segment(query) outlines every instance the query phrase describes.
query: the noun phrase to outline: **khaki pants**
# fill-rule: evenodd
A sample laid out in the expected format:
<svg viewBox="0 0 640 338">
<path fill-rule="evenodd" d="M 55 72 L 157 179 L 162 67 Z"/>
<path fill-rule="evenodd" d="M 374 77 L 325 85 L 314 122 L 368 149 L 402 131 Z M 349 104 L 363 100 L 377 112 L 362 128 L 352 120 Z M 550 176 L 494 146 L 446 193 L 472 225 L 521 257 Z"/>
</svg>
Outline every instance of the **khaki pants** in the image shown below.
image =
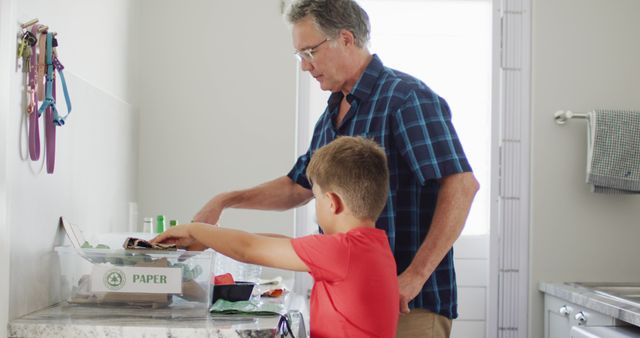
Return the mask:
<svg viewBox="0 0 640 338">
<path fill-rule="evenodd" d="M 397 332 L 397 338 L 449 338 L 452 324 L 452 320 L 448 318 L 423 309 L 414 309 L 408 314 L 401 314 L 399 320 Z"/>
</svg>

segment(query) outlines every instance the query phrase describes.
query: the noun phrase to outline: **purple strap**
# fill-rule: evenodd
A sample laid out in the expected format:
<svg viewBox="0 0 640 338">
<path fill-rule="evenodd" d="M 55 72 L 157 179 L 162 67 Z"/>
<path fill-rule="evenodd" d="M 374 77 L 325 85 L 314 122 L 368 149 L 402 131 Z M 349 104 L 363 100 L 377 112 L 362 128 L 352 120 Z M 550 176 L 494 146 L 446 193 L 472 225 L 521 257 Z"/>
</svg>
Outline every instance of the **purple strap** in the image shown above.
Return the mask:
<svg viewBox="0 0 640 338">
<path fill-rule="evenodd" d="M 57 57 L 58 56 L 54 55 L 52 60 L 54 65 L 55 69 L 57 69 L 59 72 L 64 70 L 64 67 Z"/>
<path fill-rule="evenodd" d="M 37 112 L 31 112 L 29 115 L 29 147 L 30 157 L 32 161 L 37 161 L 40 156 L 40 144 L 39 129 L 38 116 Z"/>
<path fill-rule="evenodd" d="M 45 132 L 46 142 L 45 147 L 46 155 L 47 173 L 51 174 L 54 172 L 55 162 L 55 156 L 56 126 L 54 122 L 54 118 L 53 107 L 49 106 L 46 110 L 45 117 Z M 56 78 L 54 73 L 52 93 L 55 101 L 56 95 Z"/>
<path fill-rule="evenodd" d="M 28 86 L 30 99 L 29 100 L 33 104 L 29 107 L 27 107 L 29 126 L 28 130 L 29 150 L 31 160 L 35 161 L 39 160 L 41 147 L 40 144 L 39 121 L 37 102 L 38 104 L 36 93 L 36 66 L 37 62 L 36 51 L 36 45 L 32 46 L 31 45 L 32 51 L 30 58 L 28 81 Z M 40 25 L 36 24 L 32 26 L 32 32 L 34 36 L 38 36 L 38 30 Z"/>
</svg>

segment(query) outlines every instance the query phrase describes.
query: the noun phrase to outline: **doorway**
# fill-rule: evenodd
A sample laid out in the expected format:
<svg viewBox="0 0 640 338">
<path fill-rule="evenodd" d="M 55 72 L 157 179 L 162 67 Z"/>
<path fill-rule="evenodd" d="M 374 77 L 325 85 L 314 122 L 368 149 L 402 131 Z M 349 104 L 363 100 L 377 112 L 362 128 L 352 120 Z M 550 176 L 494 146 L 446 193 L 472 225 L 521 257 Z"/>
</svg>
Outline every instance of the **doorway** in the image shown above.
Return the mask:
<svg viewBox="0 0 640 338">
<path fill-rule="evenodd" d="M 516 140 L 505 130 L 522 128 L 528 124 L 526 102 L 528 95 L 527 60 L 518 63 L 518 67 L 512 66 L 513 55 L 523 57 L 529 46 L 525 17 L 527 4 L 522 2 L 490 0 L 358 0 L 359 4 L 369 13 L 372 28 L 369 49 L 379 55 L 385 66 L 416 76 L 447 101 L 451 107 L 453 122 L 481 188 L 475 199 L 463 233 L 454 246 L 460 317 L 454 321 L 452 337 L 527 337 L 528 276 L 526 269 L 528 258 L 527 249 L 528 233 L 526 188 L 519 190 L 521 195 L 516 199 L 503 189 L 510 184 L 528 185 L 528 174 L 524 165 L 508 165 L 527 162 L 527 135 L 522 135 Z M 297 145 L 298 153 L 304 153 L 308 147 L 315 123 L 323 111 L 330 93 L 321 91 L 316 81 L 307 74 L 298 71 L 298 116 Z M 296 237 L 317 231 L 312 204 L 296 211 Z M 295 276 L 297 292 L 311 285 L 310 278 Z M 513 96 L 520 98 L 519 109 L 513 109 L 504 102 L 514 102 Z M 514 142 L 521 147 L 518 153 L 511 152 Z M 502 183 L 507 178 L 519 181 Z M 526 76 L 513 76 L 516 71 Z M 514 122 L 513 115 L 521 117 Z"/>
</svg>

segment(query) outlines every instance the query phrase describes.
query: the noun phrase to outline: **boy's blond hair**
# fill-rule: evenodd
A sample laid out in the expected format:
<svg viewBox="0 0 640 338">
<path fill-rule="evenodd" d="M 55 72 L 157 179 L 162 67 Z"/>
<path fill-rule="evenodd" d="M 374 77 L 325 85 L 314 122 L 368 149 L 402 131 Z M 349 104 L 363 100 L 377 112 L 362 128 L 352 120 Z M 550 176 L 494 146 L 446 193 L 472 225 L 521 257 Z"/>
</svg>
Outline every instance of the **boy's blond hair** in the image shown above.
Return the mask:
<svg viewBox="0 0 640 338">
<path fill-rule="evenodd" d="M 307 168 L 306 174 L 312 184 L 317 184 L 323 192 L 334 191 L 340 195 L 355 218 L 376 220 L 386 205 L 389 181 L 389 175 L 386 156 L 384 151 L 375 141 L 360 137 L 342 136 L 317 150 L 313 155 Z"/>
</svg>

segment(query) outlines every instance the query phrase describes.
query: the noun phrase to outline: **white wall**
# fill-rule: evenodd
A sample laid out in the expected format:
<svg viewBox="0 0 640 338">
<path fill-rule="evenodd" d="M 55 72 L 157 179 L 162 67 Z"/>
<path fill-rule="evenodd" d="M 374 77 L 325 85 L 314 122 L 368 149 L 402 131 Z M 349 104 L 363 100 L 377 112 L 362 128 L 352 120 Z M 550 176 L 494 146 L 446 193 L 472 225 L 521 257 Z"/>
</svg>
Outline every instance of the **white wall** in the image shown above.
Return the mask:
<svg viewBox="0 0 640 338">
<path fill-rule="evenodd" d="M 10 84 L 11 54 L 6 52 L 0 52 L 0 131 L 0 174 L 0 337 L 7 337 L 6 329 L 9 307 L 9 284 L 10 262 L 9 256 L 10 250 L 10 240 L 9 236 L 10 232 L 6 217 L 7 193 L 6 155 L 7 145 L 7 118 L 10 107 Z M 13 41 L 8 37 L 12 35 L 13 31 L 8 19 L 13 16 L 13 1 L 9 0 L 0 0 L 0 51 L 10 50 L 13 45 Z"/>
<path fill-rule="evenodd" d="M 52 247 L 63 239 L 57 227 L 58 216 L 64 216 L 87 233 L 126 230 L 128 215 L 128 202 L 136 200 L 135 187 L 136 161 L 135 141 L 136 115 L 130 104 L 130 68 L 128 64 L 131 50 L 129 40 L 131 5 L 127 0 L 92 2 L 61 0 L 53 2 L 41 0 L 2 0 L 0 66 L 2 67 L 0 85 L 0 124 L 7 130 L 1 134 L 3 146 L 0 151 L 0 202 L 3 202 L 5 182 L 7 201 L 6 227 L 4 217 L 0 217 L 1 257 L 2 262 L 0 274 L 9 278 L 9 284 L 0 279 L 0 301 L 9 293 L 8 317 L 0 308 L 0 330 L 5 330 L 6 321 L 48 305 L 58 297 L 49 290 L 52 272 L 50 268 Z M 60 59 L 64 65 L 73 105 L 73 111 L 65 126 L 57 129 L 56 166 L 54 175 L 47 175 L 41 162 L 26 161 L 26 139 L 23 108 L 23 73 L 15 67 L 15 40 L 19 30 L 18 24 L 35 17 L 58 33 Z M 4 264 L 7 250 L 6 238 L 10 244 L 9 264 Z M 61 101 L 59 108 L 66 109 Z"/>
<path fill-rule="evenodd" d="M 62 215 L 88 233 L 127 230 L 128 201 L 140 201 L 140 217 L 164 213 L 170 218 L 188 220 L 208 198 L 216 192 L 253 185 L 286 173 L 294 162 L 295 63 L 291 53 L 290 34 L 281 16 L 279 1 L 251 2 L 246 1 L 226 2 L 192 1 L 187 5 L 171 1 L 111 1 L 86 3 L 68 0 L 60 0 L 53 3 L 41 0 L 0 0 L 0 43 L 2 47 L 0 57 L 0 80 L 0 124 L 7 130 L 1 134 L 0 161 L 0 276 L 0 336 L 4 333 L 6 321 L 49 304 L 57 297 L 49 292 L 51 248 L 63 238 L 57 228 L 57 217 Z M 56 174 L 47 176 L 40 163 L 26 161 L 25 125 L 21 111 L 22 73 L 16 69 L 14 46 L 19 23 L 37 17 L 59 33 L 61 61 L 65 64 L 74 110 L 66 126 L 58 129 Z M 225 213 L 225 224 L 252 230 L 292 234 L 292 213 L 236 212 Z M 143 110 L 139 129 L 135 105 Z M 142 191 L 138 200 L 136 187 Z"/>
<path fill-rule="evenodd" d="M 559 109 L 586 112 L 598 107 L 625 108 L 640 110 L 640 22 L 636 19 L 640 9 L 640 2 L 633 0 L 542 0 L 533 2 L 532 111 L 532 189 L 530 315 L 530 337 L 543 337 L 543 296 L 537 289 L 539 281 L 639 281 L 640 277 L 637 259 L 640 254 L 640 198 L 636 196 L 611 197 L 591 194 L 585 182 L 586 144 L 586 120 L 570 120 L 566 126 L 555 125 L 552 114 Z"/>
<path fill-rule="evenodd" d="M 292 55 L 291 34 L 282 16 L 279 0 L 259 1 L 221 1 L 193 0 L 186 3 L 167 0 L 141 0 L 137 30 L 141 59 L 139 70 L 140 134 L 140 169 L 139 173 L 140 217 L 162 214 L 186 222 L 216 193 L 249 187 L 286 174 L 295 162 L 294 145 L 296 89 L 295 82 L 295 60 Z M 293 234 L 292 212 L 274 212 L 226 210 L 221 221 L 226 226 L 255 231 Z"/>
</svg>

